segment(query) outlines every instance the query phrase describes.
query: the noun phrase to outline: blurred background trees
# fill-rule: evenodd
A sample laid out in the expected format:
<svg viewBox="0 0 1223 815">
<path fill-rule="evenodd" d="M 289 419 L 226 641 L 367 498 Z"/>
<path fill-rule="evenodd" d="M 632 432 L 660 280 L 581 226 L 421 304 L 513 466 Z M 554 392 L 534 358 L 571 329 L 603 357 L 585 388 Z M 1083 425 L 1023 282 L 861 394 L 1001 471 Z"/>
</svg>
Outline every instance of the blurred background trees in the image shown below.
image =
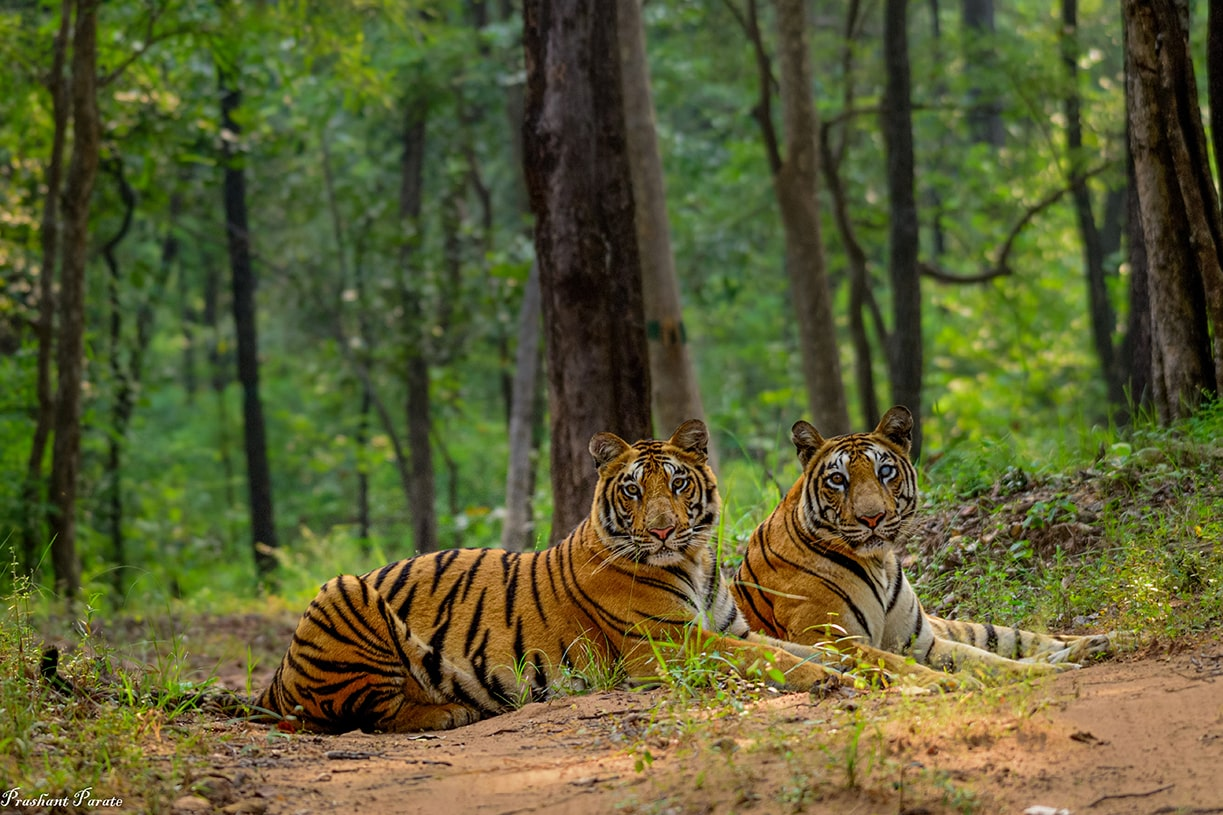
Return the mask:
<svg viewBox="0 0 1223 815">
<path fill-rule="evenodd" d="M 894 401 L 921 411 L 926 466 L 943 466 L 960 450 L 992 442 L 1041 451 L 1086 429 L 1146 410 L 1169 422 L 1218 392 L 1223 365 L 1219 202 L 1209 158 L 1219 130 L 1200 112 L 1222 69 L 1206 56 L 1207 3 L 906 3 L 659 0 L 620 9 L 530 0 L 243 5 L 189 0 L 68 0 L 0 4 L 0 280 L 0 537 L 16 566 L 69 597 L 93 590 L 201 595 L 268 581 L 276 564 L 351 545 L 355 568 L 450 545 L 542 546 L 588 510 L 593 472 L 583 446 L 594 431 L 667 436 L 679 411 L 706 416 L 730 501 L 736 483 L 770 484 L 793 457 L 785 439 L 796 418 L 814 419 L 825 433 L 868 427 Z M 246 224 L 235 221 L 237 174 L 242 178 Z M 252 448 L 262 423 L 266 466 Z"/>
</svg>

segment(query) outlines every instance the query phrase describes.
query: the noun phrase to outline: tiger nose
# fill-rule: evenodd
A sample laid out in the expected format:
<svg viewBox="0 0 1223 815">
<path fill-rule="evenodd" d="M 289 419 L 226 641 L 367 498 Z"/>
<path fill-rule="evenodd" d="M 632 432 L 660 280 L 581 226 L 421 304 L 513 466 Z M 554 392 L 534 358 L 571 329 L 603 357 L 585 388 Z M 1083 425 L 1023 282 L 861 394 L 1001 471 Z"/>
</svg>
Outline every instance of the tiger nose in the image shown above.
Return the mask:
<svg viewBox="0 0 1223 815">
<path fill-rule="evenodd" d="M 857 519 L 871 529 L 875 529 L 884 517 L 885 513 L 881 512 L 873 516 L 859 516 Z"/>
<path fill-rule="evenodd" d="M 674 530 L 674 526 L 671 526 L 663 528 L 660 527 L 656 528 L 651 528 L 647 531 L 664 543 L 666 540 Z"/>
</svg>

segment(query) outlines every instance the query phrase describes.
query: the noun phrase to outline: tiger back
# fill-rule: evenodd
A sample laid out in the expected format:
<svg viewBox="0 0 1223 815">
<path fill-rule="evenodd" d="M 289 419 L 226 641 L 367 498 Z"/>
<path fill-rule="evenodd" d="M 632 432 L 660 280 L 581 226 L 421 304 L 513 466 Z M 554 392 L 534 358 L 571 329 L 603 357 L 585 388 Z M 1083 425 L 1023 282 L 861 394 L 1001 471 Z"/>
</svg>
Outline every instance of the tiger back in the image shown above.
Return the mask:
<svg viewBox="0 0 1223 815">
<path fill-rule="evenodd" d="M 873 431 L 824 439 L 808 422 L 796 422 L 791 435 L 804 471 L 771 515 L 754 530 L 730 591 L 752 629 L 801 644 L 834 641 L 892 672 L 928 678 L 922 665 L 942 670 L 980 669 L 993 674 L 1044 673 L 1129 643 L 1128 635 L 1052 636 L 1003 626 L 946 620 L 927 614 L 903 571 L 896 550 L 910 530 L 918 502 L 917 475 L 909 457 L 914 419 L 906 407 L 890 408 Z"/>
<path fill-rule="evenodd" d="M 277 717 L 293 716 L 302 728 L 325 732 L 438 730 L 463 725 L 569 688 L 590 672 L 620 669 L 629 678 L 650 678 L 659 672 L 653 658 L 660 645 L 687 642 L 735 656 L 741 669 L 769 663 L 785 672 L 785 686 L 804 691 L 827 681 L 850 683 L 854 680 L 819 664 L 823 651 L 753 635 L 731 599 L 708 544 L 721 508 L 716 483 L 706 461 L 707 430 L 696 420 L 684 423 L 668 441 L 647 440 L 630 445 L 609 432 L 595 435 L 589 447 L 600 472 L 590 515 L 560 544 L 539 553 L 484 549 L 454 549 L 405 559 L 360 576 L 343 575 L 327 582 L 305 612 L 276 674 L 255 705 Z"/>
</svg>

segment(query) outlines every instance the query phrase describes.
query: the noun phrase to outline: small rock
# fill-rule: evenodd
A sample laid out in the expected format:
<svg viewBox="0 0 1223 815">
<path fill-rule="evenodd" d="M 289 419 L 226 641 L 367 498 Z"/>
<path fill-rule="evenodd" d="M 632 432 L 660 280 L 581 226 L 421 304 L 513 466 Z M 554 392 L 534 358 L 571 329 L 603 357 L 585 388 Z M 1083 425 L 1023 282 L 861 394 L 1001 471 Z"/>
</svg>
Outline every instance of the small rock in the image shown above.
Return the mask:
<svg viewBox="0 0 1223 815">
<path fill-rule="evenodd" d="M 265 799 L 259 798 L 250 798 L 224 807 L 221 811 L 227 815 L 265 815 L 268 805 Z"/>
<path fill-rule="evenodd" d="M 208 800 L 198 796 L 183 796 L 174 801 L 171 808 L 173 815 L 192 815 L 195 813 L 208 813 L 212 811 L 212 806 Z"/>
</svg>

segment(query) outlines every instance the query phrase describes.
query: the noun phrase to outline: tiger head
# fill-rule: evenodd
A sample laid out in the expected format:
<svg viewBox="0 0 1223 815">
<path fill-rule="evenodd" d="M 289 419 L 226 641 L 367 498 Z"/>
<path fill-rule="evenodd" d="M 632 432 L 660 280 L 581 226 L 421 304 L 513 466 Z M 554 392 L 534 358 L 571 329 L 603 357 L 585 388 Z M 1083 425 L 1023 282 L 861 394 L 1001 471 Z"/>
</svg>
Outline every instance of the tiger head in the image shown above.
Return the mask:
<svg viewBox="0 0 1223 815">
<path fill-rule="evenodd" d="M 916 509 L 916 472 L 908 457 L 912 439 L 913 417 L 908 408 L 897 406 L 890 409 L 872 432 L 844 435 L 825 440 L 808 422 L 800 421 L 793 426 L 791 437 L 803 467 L 800 502 L 800 522 L 808 533 L 823 541 L 841 541 L 857 554 L 881 553 L 906 530 Z"/>
<path fill-rule="evenodd" d="M 693 548 L 707 545 L 717 522 L 720 506 L 715 478 L 707 463 L 708 430 L 699 419 L 684 422 L 667 441 L 643 440 L 631 445 L 612 433 L 597 433 L 588 445 L 599 473 L 592 509 L 593 524 L 613 557 L 662 567 L 689 557 Z"/>
</svg>

